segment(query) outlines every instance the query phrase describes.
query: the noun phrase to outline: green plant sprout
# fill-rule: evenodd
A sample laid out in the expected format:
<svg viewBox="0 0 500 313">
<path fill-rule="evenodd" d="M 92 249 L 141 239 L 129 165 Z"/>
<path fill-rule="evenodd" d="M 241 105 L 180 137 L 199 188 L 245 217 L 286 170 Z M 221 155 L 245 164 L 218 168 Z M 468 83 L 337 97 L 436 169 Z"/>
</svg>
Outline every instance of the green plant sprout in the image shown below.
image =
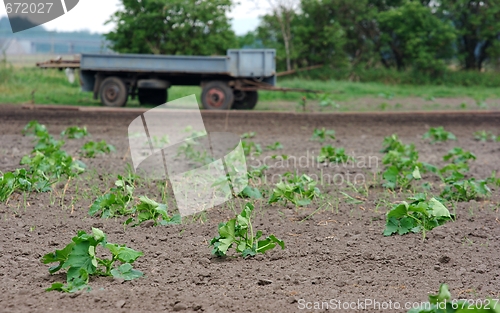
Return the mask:
<svg viewBox="0 0 500 313">
<path fill-rule="evenodd" d="M 244 198 L 259 199 L 263 198 L 261 191 L 258 188 L 248 185 L 240 192 L 239 196 Z"/>
<path fill-rule="evenodd" d="M 482 301 L 474 303 L 469 300 L 452 300 L 451 295 L 447 284 L 441 284 L 437 295 L 428 295 L 429 302 L 421 304 L 419 307 L 410 309 L 407 313 L 500 313 L 499 299 L 486 299 Z"/>
<path fill-rule="evenodd" d="M 248 139 L 252 138 L 256 136 L 256 132 L 245 132 L 247 133 L 243 133 L 241 136 L 242 139 Z"/>
<path fill-rule="evenodd" d="M 487 185 L 488 180 L 477 180 L 474 178 L 465 179 L 465 175 L 469 170 L 469 166 L 468 161 L 477 159 L 475 155 L 469 151 L 464 151 L 461 147 L 456 147 L 451 150 L 443 158 L 444 161 L 452 162 L 439 169 L 439 176 L 446 185 L 439 196 L 447 200 L 462 201 L 467 201 L 487 196 L 492 192 Z"/>
<path fill-rule="evenodd" d="M 117 150 L 115 148 L 113 145 L 109 144 L 104 140 L 103 140 L 99 142 L 97 142 L 91 141 L 87 142 L 82 146 L 81 151 L 81 155 L 87 158 L 93 158 L 98 154 L 108 154 Z"/>
<path fill-rule="evenodd" d="M 180 224 L 181 220 L 180 215 L 176 214 L 172 216 L 168 215 L 166 204 L 161 204 L 145 196 L 134 197 L 134 181 L 132 177 L 126 178 L 118 175 L 118 180 L 115 181 L 115 187 L 111 188 L 109 192 L 97 198 L 91 206 L 88 212 L 90 216 L 100 215 L 101 218 L 109 218 L 123 216 L 132 216 L 125 221 L 124 225 L 132 224 L 131 226 L 137 226 L 150 219 L 154 222 L 153 226 L 163 225 Z"/>
<path fill-rule="evenodd" d="M 345 149 L 341 147 L 337 147 L 337 148 L 330 146 L 332 145 L 326 145 L 328 146 L 323 146 L 320 151 L 319 155 L 316 160 L 320 163 L 326 163 L 324 162 L 335 163 L 341 163 L 345 164 L 349 161 L 354 161 L 355 159 L 354 158 L 350 156 L 345 154 Z"/>
<path fill-rule="evenodd" d="M 330 107 L 337 108 L 337 109 L 341 106 L 337 103 L 332 99 L 331 99 L 330 95 L 326 94 L 321 94 L 319 97 L 319 101 L 318 103 L 321 109 L 322 108 Z"/>
<path fill-rule="evenodd" d="M 453 219 L 453 217 L 445 206 L 440 201 L 435 198 L 428 200 L 425 194 L 418 194 L 408 199 L 413 201 L 409 203 L 404 201 L 394 206 L 386 215 L 386 226 L 383 233 L 385 237 L 396 233 L 400 235 L 406 234 L 410 232 L 417 233 L 422 232 L 422 239 L 426 238 L 426 232 L 431 230 L 436 227 L 442 225 L 448 221 Z"/>
<path fill-rule="evenodd" d="M 259 230 L 255 232 L 254 231 L 251 218 L 254 207 L 252 203 L 246 203 L 241 213 L 234 218 L 225 223 L 218 224 L 218 236 L 214 237 L 210 242 L 210 246 L 213 246 L 212 254 L 213 254 L 219 257 L 226 256 L 229 249 L 234 245 L 236 252 L 240 254 L 243 258 L 254 256 L 259 253 L 264 253 L 269 250 L 273 249 L 278 245 L 283 249 L 285 249 L 285 243 L 271 234 L 263 240 L 259 240 L 262 236 L 263 232 Z"/>
<path fill-rule="evenodd" d="M 131 215 L 134 211 L 130 206 L 133 200 L 133 193 L 135 188 L 132 181 L 118 175 L 118 178 L 115 182 L 114 187 L 110 189 L 108 193 L 100 196 L 96 199 L 89 209 L 88 214 L 92 216 L 99 214 L 101 218 L 111 218 L 117 216 Z"/>
<path fill-rule="evenodd" d="M 500 136 L 496 137 L 493 133 L 483 130 L 481 131 L 474 132 L 474 139 L 478 141 L 485 142 L 492 141 L 500 141 Z"/>
<path fill-rule="evenodd" d="M 112 244 L 107 242 L 106 234 L 101 230 L 96 228 L 92 228 L 92 233 L 88 234 L 84 231 L 78 231 L 77 236 L 73 237 L 71 243 L 61 250 L 46 254 L 42 257 L 41 262 L 45 264 L 58 263 L 58 265 L 50 266 L 49 271 L 52 275 L 60 270 L 67 269 L 66 280 L 66 284 L 58 282 L 54 283 L 47 291 L 75 292 L 81 290 L 90 290 L 89 282 L 89 278 L 93 276 L 111 276 L 125 280 L 132 280 L 143 276 L 143 272 L 133 269 L 132 263 L 144 253 L 136 251 L 123 245 Z M 98 246 L 108 250 L 111 254 L 111 259 L 99 258 L 97 251 Z M 115 266 L 116 261 L 120 261 L 121 265 Z"/>
<path fill-rule="evenodd" d="M 423 136 L 422 138 L 425 139 L 431 139 L 431 144 L 433 144 L 437 142 L 444 142 L 450 140 L 457 140 L 456 136 L 452 133 L 447 131 L 441 126 L 436 128 L 431 127 Z"/>
<path fill-rule="evenodd" d="M 384 187 L 395 190 L 398 186 L 402 188 L 407 188 L 411 185 L 412 181 L 421 179 L 421 172 L 437 172 L 436 168 L 430 164 L 417 161 L 419 157 L 418 151 L 415 148 L 414 144 L 403 144 L 399 139 L 397 135 L 394 134 L 385 138 L 383 143 L 384 149 L 380 152 L 386 152 L 381 162 L 387 166 L 382 176 L 385 180 Z"/>
<path fill-rule="evenodd" d="M 151 141 L 151 143 L 154 149 L 160 149 L 164 147 L 171 142 L 168 135 L 165 135 L 160 137 L 158 136 L 152 136 Z"/>
<path fill-rule="evenodd" d="M 24 128 L 22 132 L 25 135 L 30 135 L 35 137 L 35 146 L 30 154 L 22 157 L 20 164 L 26 166 L 11 172 L 2 173 L 0 177 L 0 201 L 6 201 L 15 191 L 24 192 L 47 192 L 52 190 L 52 185 L 64 178 L 69 179 L 78 175 L 84 172 L 86 165 L 82 162 L 74 159 L 65 151 L 61 149 L 65 142 L 62 140 L 57 140 L 50 134 L 45 126 L 35 121 L 30 121 Z"/>
<path fill-rule="evenodd" d="M 158 203 L 156 201 L 152 200 L 145 196 L 141 196 L 139 199 L 139 204 L 134 207 L 134 214 L 137 217 L 131 217 L 123 224 L 127 225 L 133 223 L 132 226 L 137 226 L 146 221 L 151 220 L 154 222 L 153 226 L 162 225 L 166 225 L 181 224 L 181 216 L 178 214 L 176 214 L 171 217 L 168 214 L 167 209 L 167 205 Z"/>
<path fill-rule="evenodd" d="M 267 149 L 270 150 L 274 151 L 279 149 L 283 149 L 283 145 L 279 142 L 274 142 L 276 143 L 266 146 Z"/>
<path fill-rule="evenodd" d="M 62 137 L 66 137 L 69 139 L 78 139 L 86 137 L 90 135 L 88 132 L 86 127 L 81 128 L 76 126 L 71 126 L 62 131 L 60 135 Z"/>
<path fill-rule="evenodd" d="M 245 156 L 252 156 L 250 155 L 258 156 L 262 154 L 262 149 L 260 145 L 253 142 L 242 140 L 241 142 Z"/>
<path fill-rule="evenodd" d="M 316 186 L 318 183 L 308 176 L 304 174 L 300 176 L 286 172 L 283 179 L 275 185 L 268 203 L 272 204 L 281 201 L 285 203 L 290 202 L 297 206 L 305 206 L 311 203 L 311 200 L 320 197 L 321 193 L 319 189 Z"/>
<path fill-rule="evenodd" d="M 318 129 L 314 129 L 313 134 L 311 138 L 312 141 L 316 140 L 320 142 L 324 142 L 327 139 L 335 140 L 335 131 L 331 129 L 327 129 L 323 127 L 324 128 Z"/>
</svg>

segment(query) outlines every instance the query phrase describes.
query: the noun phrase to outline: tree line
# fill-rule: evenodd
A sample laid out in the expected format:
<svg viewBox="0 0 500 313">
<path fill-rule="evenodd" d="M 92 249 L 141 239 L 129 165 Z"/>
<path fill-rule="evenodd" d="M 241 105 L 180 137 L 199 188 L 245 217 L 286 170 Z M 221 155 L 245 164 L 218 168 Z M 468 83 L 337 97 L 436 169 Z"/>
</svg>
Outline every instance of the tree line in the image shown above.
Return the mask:
<svg viewBox="0 0 500 313">
<path fill-rule="evenodd" d="M 115 51 L 126 53 L 138 53 L 208 55 L 224 54 L 227 48 L 275 48 L 277 52 L 277 65 L 279 70 L 290 70 L 320 64 L 335 68 L 381 68 L 402 71 L 416 71 L 434 77 L 442 76 L 450 66 L 463 70 L 480 71 L 489 68 L 496 68 L 500 53 L 500 0 L 346 0 L 268 0 L 270 11 L 263 16 L 257 29 L 242 36 L 236 36 L 231 28 L 230 21 L 226 14 L 235 4 L 230 0 L 122 0 L 123 8 L 114 14 L 111 20 L 116 22 L 116 28 L 106 35 Z"/>
</svg>

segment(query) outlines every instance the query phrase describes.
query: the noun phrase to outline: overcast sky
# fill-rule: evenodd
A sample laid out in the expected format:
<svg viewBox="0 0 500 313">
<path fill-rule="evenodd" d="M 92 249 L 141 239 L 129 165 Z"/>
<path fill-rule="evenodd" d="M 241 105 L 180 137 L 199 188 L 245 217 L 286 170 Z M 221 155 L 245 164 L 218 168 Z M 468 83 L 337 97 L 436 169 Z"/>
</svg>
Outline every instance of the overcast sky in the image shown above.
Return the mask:
<svg viewBox="0 0 500 313">
<path fill-rule="evenodd" d="M 107 32 L 113 28 L 113 25 L 103 25 L 118 8 L 120 0 L 80 0 L 77 6 L 72 10 L 66 14 L 43 25 L 48 30 L 66 31 L 87 30 L 102 33 Z M 258 16 L 266 12 L 267 4 L 267 0 L 240 0 L 241 3 L 236 5 L 233 10 L 229 15 L 233 20 L 233 28 L 238 36 L 256 28 L 258 23 Z M 0 17 L 6 16 L 5 6 L 1 5 L 3 1 L 0 1 Z"/>
</svg>

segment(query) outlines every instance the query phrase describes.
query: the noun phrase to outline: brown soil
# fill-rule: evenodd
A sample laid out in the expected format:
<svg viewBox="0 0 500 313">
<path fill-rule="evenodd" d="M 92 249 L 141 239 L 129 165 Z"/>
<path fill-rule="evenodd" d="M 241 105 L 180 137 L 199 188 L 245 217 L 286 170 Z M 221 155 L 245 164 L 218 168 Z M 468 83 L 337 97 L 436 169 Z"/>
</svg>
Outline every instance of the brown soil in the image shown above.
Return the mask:
<svg viewBox="0 0 500 313">
<path fill-rule="evenodd" d="M 205 218 L 185 218 L 182 225 L 155 227 L 123 228 L 123 219 L 104 220 L 88 217 L 87 210 L 93 200 L 111 186 L 117 174 L 124 173 L 128 157 L 127 126 L 139 114 L 135 112 L 111 113 L 91 112 L 24 110 L 19 107 L 0 105 L 0 170 L 4 172 L 16 168 L 21 157 L 31 151 L 31 139 L 20 135 L 25 124 L 34 119 L 46 125 L 54 135 L 68 126 L 85 124 L 95 140 L 105 139 L 118 149 L 114 154 L 86 161 L 90 171 L 71 182 L 63 201 L 61 197 L 65 182 L 57 185 L 55 193 L 16 195 L 0 206 L 1 219 L 0 230 L 0 312 L 168 312 L 176 310 L 184 312 L 298 312 L 308 302 L 355 302 L 370 299 L 384 305 L 392 301 L 393 308 L 383 312 L 405 312 L 404 303 L 426 301 L 428 293 L 436 293 L 440 283 L 448 283 L 454 297 L 473 299 L 500 298 L 500 200 L 498 189 L 493 186 L 490 199 L 456 204 L 457 221 L 434 229 L 423 242 L 420 234 L 386 237 L 382 236 L 387 204 L 404 199 L 408 193 L 389 193 L 380 187 L 381 144 L 384 137 L 396 132 L 405 143 L 415 142 L 422 160 L 442 166 L 441 156 L 456 145 L 475 152 L 477 159 L 471 166 L 471 175 L 479 179 L 488 178 L 493 170 L 499 171 L 500 142 L 481 143 L 472 138 L 475 131 L 486 130 L 500 135 L 500 114 L 350 114 L 306 115 L 285 113 L 203 112 L 204 121 L 208 131 L 225 130 L 238 134 L 254 131 L 258 134 L 252 140 L 264 146 L 280 141 L 285 149 L 265 152 L 260 159 L 275 153 L 297 157 L 318 152 L 322 144 L 308 140 L 316 127 L 335 128 L 338 139 L 331 144 L 344 147 L 349 154 L 377 158 L 379 162 L 351 168 L 323 169 L 323 173 L 364 177 L 366 185 L 355 185 L 359 193 L 345 183 L 319 186 L 326 197 L 304 208 L 267 204 L 265 200 L 256 202 L 255 226 L 266 234 L 273 233 L 286 242 L 286 250 L 273 250 L 251 259 L 233 258 L 219 259 L 211 255 L 208 243 L 216 234 L 218 223 L 234 216 L 233 208 L 239 212 L 244 201 L 236 199 L 206 212 Z M 127 245 L 145 254 L 136 261 L 136 267 L 145 273 L 145 278 L 124 282 L 102 277 L 91 280 L 92 291 L 69 294 L 43 291 L 54 282 L 64 280 L 64 275 L 49 275 L 47 266 L 39 262 L 42 255 L 65 246 L 79 229 L 89 231 L 93 225 L 108 234 L 108 241 Z M 429 126 L 443 126 L 458 137 L 458 141 L 431 145 L 420 138 Z M 269 169 L 268 175 L 297 170 L 311 175 L 320 173 L 315 164 L 298 168 Z M 75 156 L 82 140 L 68 142 L 64 148 Z M 362 200 L 361 204 L 349 204 L 339 190 Z M 158 198 L 156 186 L 147 184 L 143 190 Z M 425 176 L 434 184 L 433 191 L 438 191 L 437 179 Z M 365 312 L 383 311 L 369 306 Z"/>
<path fill-rule="evenodd" d="M 306 112 L 395 112 L 408 111 L 434 111 L 439 110 L 446 111 L 455 110 L 459 111 L 474 110 L 493 110 L 498 111 L 500 108 L 500 101 L 497 99 L 489 99 L 484 102 L 478 102 L 474 99 L 465 97 L 455 98 L 435 98 L 427 99 L 419 97 L 414 97 L 394 98 L 388 99 L 381 97 L 362 97 L 343 101 L 336 101 L 336 106 L 323 108 L 319 105 L 319 101 L 315 100 L 308 100 L 306 104 Z M 254 109 L 259 110 L 288 111 L 304 110 L 298 107 L 298 98 L 297 101 L 260 101 Z"/>
</svg>

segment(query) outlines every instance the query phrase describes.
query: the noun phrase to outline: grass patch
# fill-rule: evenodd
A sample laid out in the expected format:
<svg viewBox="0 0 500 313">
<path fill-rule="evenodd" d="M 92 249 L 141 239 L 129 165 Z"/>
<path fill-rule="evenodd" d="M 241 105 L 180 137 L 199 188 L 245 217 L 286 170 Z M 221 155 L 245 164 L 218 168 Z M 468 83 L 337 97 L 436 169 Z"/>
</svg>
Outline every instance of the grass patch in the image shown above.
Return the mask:
<svg viewBox="0 0 500 313">
<path fill-rule="evenodd" d="M 355 82 L 331 80 L 324 81 L 320 80 L 311 80 L 303 78 L 279 79 L 279 87 L 298 88 L 324 91 L 330 94 L 331 99 L 337 101 L 344 101 L 367 97 L 377 97 L 383 99 L 414 97 L 431 98 L 447 98 L 451 97 L 458 98 L 468 97 L 480 101 L 493 98 L 500 98 L 500 89 L 496 88 L 476 86 L 472 87 L 436 85 L 390 85 L 374 82 Z M 92 92 L 81 92 L 78 80 L 73 83 L 69 83 L 63 71 L 33 68 L 12 68 L 4 61 L 0 66 L 2 84 L 0 84 L 0 103 L 21 104 L 33 102 L 37 104 L 61 104 L 86 106 L 91 105 L 100 105 L 99 100 L 92 99 Z M 314 100 L 319 99 L 317 95 L 310 93 L 261 91 L 258 98 L 262 102 L 289 101 L 297 102 L 305 95 L 307 99 Z M 202 88 L 194 86 L 175 86 L 169 89 L 169 100 L 175 99 L 194 94 L 199 98 Z M 127 107 L 139 106 L 138 100 L 128 100 Z"/>
</svg>

